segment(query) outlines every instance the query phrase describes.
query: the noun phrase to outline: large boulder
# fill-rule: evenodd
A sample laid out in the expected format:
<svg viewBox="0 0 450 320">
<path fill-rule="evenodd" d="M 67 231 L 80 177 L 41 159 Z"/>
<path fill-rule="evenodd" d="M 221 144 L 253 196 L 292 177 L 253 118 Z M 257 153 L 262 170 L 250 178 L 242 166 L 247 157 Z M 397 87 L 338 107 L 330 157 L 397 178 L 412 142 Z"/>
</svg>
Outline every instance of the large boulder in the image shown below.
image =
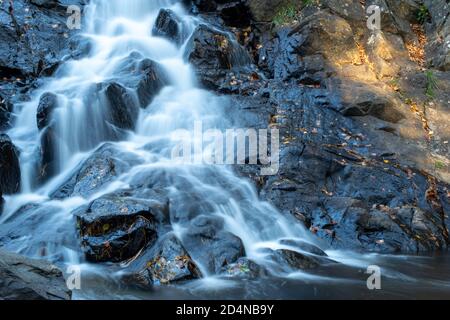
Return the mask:
<svg viewBox="0 0 450 320">
<path fill-rule="evenodd" d="M 216 274 L 220 273 L 226 266 L 235 262 L 240 258 L 246 255 L 242 240 L 238 237 L 229 232 L 223 230 L 223 222 L 221 219 L 207 216 L 200 216 L 192 220 L 187 232 L 183 237 L 183 243 L 193 258 L 204 266 L 209 273 Z"/>
<path fill-rule="evenodd" d="M 57 150 L 58 136 L 54 125 L 50 125 L 43 128 L 40 138 L 39 159 L 37 181 L 36 181 L 39 185 L 47 181 L 57 173 L 59 169 L 58 157 L 56 152 Z"/>
<path fill-rule="evenodd" d="M 393 94 L 386 93 L 383 89 L 373 85 L 353 83 L 349 82 L 343 82 L 335 88 L 338 98 L 338 102 L 330 106 L 333 109 L 340 112 L 345 116 L 372 116 L 390 123 L 396 123 L 408 117 L 407 110 L 402 109 L 402 102 L 395 98 Z"/>
<path fill-rule="evenodd" d="M 16 193 L 20 190 L 21 180 L 21 171 L 19 163 L 19 154 L 17 149 L 14 145 L 9 137 L 5 134 L 0 134 L 0 193 L 7 194 L 12 194 Z"/>
<path fill-rule="evenodd" d="M 172 10 L 168 9 L 161 9 L 159 13 L 156 21 L 154 26 L 152 30 L 152 35 L 169 39 L 179 46 L 185 41 L 186 37 L 184 30 L 183 22 L 181 20 Z"/>
<path fill-rule="evenodd" d="M 54 110 L 58 107 L 58 95 L 48 92 L 41 95 L 37 111 L 37 125 L 39 130 L 42 130 L 50 124 L 52 119 L 52 114 Z"/>
<path fill-rule="evenodd" d="M 157 241 L 159 242 L 142 254 L 127 267 L 124 271 L 123 281 L 129 285 L 147 288 L 156 285 L 168 284 L 200 278 L 202 276 L 201 272 L 180 241 L 173 233 L 169 233 Z"/>
<path fill-rule="evenodd" d="M 40 145 L 40 154 L 37 183 L 42 183 L 46 181 L 57 173 L 58 169 L 58 165 L 57 152 L 56 154 L 58 140 L 55 124 L 52 120 L 52 118 L 54 111 L 58 106 L 58 95 L 48 92 L 43 94 L 40 98 L 36 116 L 37 120 L 37 126 L 40 132 L 41 130 Z"/>
<path fill-rule="evenodd" d="M 120 150 L 109 142 L 100 147 L 88 158 L 79 166 L 75 170 L 66 181 L 51 194 L 51 198 L 62 199 L 74 196 L 79 196 L 87 198 L 99 191 L 108 183 L 112 181 L 122 174 L 129 170 L 133 166 L 141 163 L 141 160 L 131 153 Z"/>
<path fill-rule="evenodd" d="M 29 259 L 15 254 L 0 250 L 0 300 L 71 300 L 71 292 L 67 287 L 62 272 L 56 267 L 45 261 Z"/>
<path fill-rule="evenodd" d="M 87 259 L 93 262 L 103 262 L 108 261 L 115 262 L 119 262 L 133 257 L 146 247 L 153 245 L 157 237 L 157 223 L 165 220 L 168 215 L 168 200 L 158 193 L 145 194 L 145 198 L 136 197 L 129 191 L 122 191 L 113 194 L 109 194 L 95 200 L 87 206 L 75 210 L 74 214 L 77 220 L 77 226 L 81 239 L 81 245 Z"/>
<path fill-rule="evenodd" d="M 134 90 L 137 94 L 141 108 L 145 108 L 148 107 L 156 96 L 161 90 L 163 88 L 170 83 L 167 74 L 161 65 L 151 59 L 145 58 L 138 52 L 132 52 L 129 56 L 123 59 L 119 64 L 116 71 L 117 75 L 118 75 L 115 81 L 130 89 Z"/>
<path fill-rule="evenodd" d="M 107 105 L 107 110 L 105 115 L 106 121 L 115 127 L 125 130 L 134 130 L 139 113 L 139 109 L 128 90 L 121 85 L 113 82 L 111 83 L 106 83 L 99 85 L 100 95 L 105 97 L 105 101 Z"/>
<path fill-rule="evenodd" d="M 228 73 L 242 71 L 243 68 L 248 67 L 251 61 L 246 50 L 239 45 L 230 35 L 205 24 L 201 24 L 196 29 L 186 45 L 185 58 L 194 66 L 198 78 L 202 85 L 209 89 L 216 90 L 225 85 L 224 82 L 228 82 L 232 79 L 227 79 Z"/>
</svg>

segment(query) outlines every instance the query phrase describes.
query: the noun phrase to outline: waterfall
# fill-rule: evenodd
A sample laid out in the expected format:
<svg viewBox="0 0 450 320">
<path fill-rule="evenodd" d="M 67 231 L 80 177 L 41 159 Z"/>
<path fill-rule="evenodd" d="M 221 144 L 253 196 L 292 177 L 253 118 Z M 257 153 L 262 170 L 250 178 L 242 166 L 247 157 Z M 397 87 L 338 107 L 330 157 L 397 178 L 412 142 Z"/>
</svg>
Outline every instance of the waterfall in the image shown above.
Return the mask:
<svg viewBox="0 0 450 320">
<path fill-rule="evenodd" d="M 223 219 L 224 229 L 239 237 L 243 242 L 247 256 L 262 264 L 266 263 L 263 248 L 281 248 L 279 240 L 286 238 L 314 242 L 308 231 L 291 217 L 282 214 L 269 204 L 261 201 L 251 183 L 235 175 L 230 167 L 184 164 L 173 161 L 169 152 L 175 143 L 171 141 L 173 132 L 180 129 L 192 130 L 196 121 L 201 121 L 205 128 L 227 129 L 229 125 L 221 98 L 198 87 L 192 67 L 182 58 L 185 45 L 178 46 L 165 39 L 152 36 L 151 32 L 160 8 L 169 8 L 182 18 L 187 33 L 192 33 L 199 21 L 186 13 L 182 5 L 174 0 L 129 0 L 93 0 L 85 11 L 83 36 L 93 44 L 90 53 L 81 59 L 67 61 L 52 78 L 46 79 L 43 85 L 34 92 L 31 100 L 16 107 L 17 121 L 9 134 L 20 149 L 23 178 L 22 194 L 8 197 L 1 223 L 7 223 L 18 218 L 29 231 L 11 240 L 7 245 L 11 249 L 32 256 L 38 256 L 40 248 L 44 246 L 47 256 L 64 263 L 78 263 L 84 260 L 77 245 L 75 225 L 70 212 L 104 194 L 135 185 L 137 180 L 146 179 L 156 186 L 166 183 L 165 190 L 174 202 L 171 206 L 174 217 L 181 217 L 172 221 L 172 229 L 181 239 L 189 228 L 187 211 L 195 211 L 195 216 L 211 216 Z M 167 83 L 148 106 L 137 107 L 137 116 L 134 127 L 118 128 L 104 120 L 110 116 L 104 92 L 96 90 L 103 84 L 114 80 L 125 88 L 130 108 L 139 104 L 138 92 L 128 86 L 130 80 L 122 69 L 133 56 L 154 61 L 162 67 L 167 77 Z M 60 185 L 105 141 L 109 141 L 119 149 L 134 154 L 138 161 L 94 194 L 86 197 L 78 195 L 60 200 L 51 196 L 55 188 Z M 40 99 L 44 93 L 51 93 L 57 96 L 58 105 L 53 114 L 54 132 L 56 138 L 54 174 L 44 183 L 36 184 L 38 149 L 43 133 L 36 128 L 36 115 Z M 26 217 L 15 211 L 30 203 L 42 204 L 34 210 L 25 211 Z"/>
</svg>

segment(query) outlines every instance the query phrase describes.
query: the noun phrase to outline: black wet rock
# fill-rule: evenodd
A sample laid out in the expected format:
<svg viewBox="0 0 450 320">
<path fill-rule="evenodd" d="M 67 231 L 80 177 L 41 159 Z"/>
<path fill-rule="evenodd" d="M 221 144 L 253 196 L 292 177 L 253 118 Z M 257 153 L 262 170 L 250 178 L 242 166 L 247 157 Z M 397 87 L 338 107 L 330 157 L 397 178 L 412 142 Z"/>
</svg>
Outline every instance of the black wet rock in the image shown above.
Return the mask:
<svg viewBox="0 0 450 320">
<path fill-rule="evenodd" d="M 0 194 L 0 217 L 3 212 L 3 209 L 5 201 L 3 197 L 2 196 L 1 191 Z"/>
<path fill-rule="evenodd" d="M 187 43 L 184 55 L 186 59 L 194 66 L 197 76 L 203 86 L 209 89 L 216 90 L 225 84 L 222 83 L 226 81 L 230 82 L 233 79 L 227 79 L 227 75 L 233 71 L 237 72 L 242 71 L 249 66 L 251 61 L 248 54 L 230 35 L 205 24 L 201 24 L 197 28 Z"/>
<path fill-rule="evenodd" d="M 168 215 L 168 201 L 162 196 L 155 193 L 153 198 L 143 199 L 135 197 L 131 191 L 123 191 L 103 196 L 95 200 L 87 206 L 78 209 L 74 211 L 77 221 L 77 226 L 81 239 L 81 245 L 87 259 L 94 262 L 103 262 L 108 261 L 115 262 L 119 262 L 133 257 L 146 247 L 153 245 L 157 237 L 157 221 L 163 217 Z"/>
<path fill-rule="evenodd" d="M 222 19 L 227 26 L 241 28 L 248 27 L 251 23 L 252 15 L 249 8 L 246 0 L 241 0 L 229 1 L 223 0 L 217 2 L 221 3 L 218 8 L 219 14 Z"/>
<path fill-rule="evenodd" d="M 191 1 L 190 1 L 199 11 L 204 12 L 213 12 L 217 9 L 217 5 L 216 1 L 206 0 L 193 0 Z"/>
<path fill-rule="evenodd" d="M 223 274 L 228 277 L 243 279 L 259 279 L 264 277 L 268 275 L 268 273 L 266 269 L 255 262 L 247 258 L 238 258 L 237 262 L 227 265 L 223 270 Z"/>
<path fill-rule="evenodd" d="M 13 194 L 19 192 L 21 183 L 21 171 L 19 161 L 19 152 L 15 146 L 12 142 L 8 135 L 4 134 L 0 134 L 0 194 Z"/>
<path fill-rule="evenodd" d="M 11 113 L 13 110 L 13 106 L 11 102 L 7 99 L 6 95 L 4 96 L 1 92 L 0 95 L 0 132 L 4 131 L 10 128 L 11 124 Z"/>
<path fill-rule="evenodd" d="M 78 30 L 69 30 L 66 25 L 67 19 L 67 14 L 64 6 L 59 6 L 59 2 L 53 1 L 37 1 L 31 2 L 23 0 L 11 1 L 1 3 L 0 18 L 0 76 L 10 79 L 19 78 L 33 78 L 41 74 L 42 70 L 47 70 L 59 64 L 64 55 L 66 55 L 70 36 L 76 33 Z M 58 5 L 58 10 L 55 9 L 55 5 Z"/>
<path fill-rule="evenodd" d="M 57 142 L 58 140 L 55 126 L 54 124 L 42 128 L 40 140 L 39 157 L 39 162 L 37 182 L 39 185 L 47 181 L 57 173 L 59 168 L 58 160 L 56 150 Z"/>
<path fill-rule="evenodd" d="M 161 285 L 196 279 L 202 277 L 201 271 L 190 256 L 179 239 L 172 233 L 168 233 L 159 239 L 157 243 L 152 248 L 148 249 L 128 265 L 124 270 L 124 274 L 122 278 L 123 282 L 128 285 L 144 288 L 148 288 L 154 285 Z"/>
<path fill-rule="evenodd" d="M 219 218 L 210 217 L 201 215 L 192 220 L 188 230 L 187 234 L 183 236 L 183 243 L 188 251 L 195 260 L 202 264 L 210 273 L 217 274 L 225 267 L 229 264 L 236 262 L 238 258 L 245 256 L 245 249 L 242 240 L 232 233 L 223 230 L 223 221 Z"/>
<path fill-rule="evenodd" d="M 54 111 L 58 108 L 58 97 L 55 93 L 45 92 L 40 98 L 39 105 L 38 105 L 36 118 L 39 131 L 41 131 L 39 152 L 40 153 L 37 182 L 39 184 L 46 182 L 58 172 L 58 159 L 57 157 L 58 137 L 56 129 L 56 124 L 53 120 Z"/>
<path fill-rule="evenodd" d="M 57 0 L 30 0 L 31 3 L 37 6 L 43 7 L 48 9 L 57 7 L 59 3 L 59 1 Z"/>
<path fill-rule="evenodd" d="M 82 35 L 75 35 L 70 39 L 69 46 L 71 52 L 70 57 L 75 60 L 79 60 L 87 57 L 91 53 L 93 46 L 92 39 Z"/>
<path fill-rule="evenodd" d="M 279 241 L 280 244 L 296 248 L 307 253 L 319 256 L 327 256 L 327 254 L 321 249 L 315 245 L 312 244 L 305 241 L 299 240 L 287 239 L 283 239 Z"/>
<path fill-rule="evenodd" d="M 161 90 L 170 83 L 166 72 L 160 64 L 150 59 L 143 57 L 139 52 L 132 52 L 128 57 L 124 58 L 117 68 L 117 72 L 118 76 L 115 81 L 130 89 L 135 90 L 139 100 L 140 108 L 146 108 Z"/>
<path fill-rule="evenodd" d="M 67 287 L 62 272 L 56 267 L 47 262 L 39 260 L 34 260 L 1 250 L 0 251 L 0 300 L 70 300 L 72 293 Z"/>
<path fill-rule="evenodd" d="M 105 96 L 107 105 L 106 120 L 107 122 L 120 129 L 127 130 L 134 130 L 139 113 L 139 108 L 126 88 L 117 83 L 112 82 L 112 83 L 100 84 L 100 94 Z"/>
<path fill-rule="evenodd" d="M 58 95 L 48 92 L 42 95 L 40 99 L 37 111 L 37 125 L 39 130 L 43 129 L 50 124 L 53 111 L 58 107 Z"/>
<path fill-rule="evenodd" d="M 112 144 L 106 143 L 93 152 L 91 156 L 78 166 L 68 179 L 51 194 L 51 198 L 62 199 L 73 196 L 77 196 L 88 197 L 99 191 L 108 183 L 127 171 L 133 166 L 142 163 L 134 154 L 120 150 Z"/>
<path fill-rule="evenodd" d="M 250 9 L 248 5 L 247 0 L 194 0 L 187 4 L 191 6 L 191 11 L 197 13 L 199 12 L 209 14 L 213 14 L 222 20 L 224 24 L 228 26 L 233 27 L 241 28 L 249 26 L 251 24 L 252 16 Z"/>
<path fill-rule="evenodd" d="M 305 270 L 318 268 L 320 265 L 320 260 L 315 257 L 309 255 L 294 251 L 285 249 L 280 249 L 275 251 L 276 257 L 277 259 L 281 260 L 293 269 L 300 270 Z"/>
<path fill-rule="evenodd" d="M 152 35 L 165 38 L 173 41 L 176 45 L 180 46 L 184 41 L 186 37 L 184 30 L 183 23 L 179 17 L 170 9 L 161 9 L 159 13 L 156 21 L 154 26 L 152 30 Z"/>
</svg>

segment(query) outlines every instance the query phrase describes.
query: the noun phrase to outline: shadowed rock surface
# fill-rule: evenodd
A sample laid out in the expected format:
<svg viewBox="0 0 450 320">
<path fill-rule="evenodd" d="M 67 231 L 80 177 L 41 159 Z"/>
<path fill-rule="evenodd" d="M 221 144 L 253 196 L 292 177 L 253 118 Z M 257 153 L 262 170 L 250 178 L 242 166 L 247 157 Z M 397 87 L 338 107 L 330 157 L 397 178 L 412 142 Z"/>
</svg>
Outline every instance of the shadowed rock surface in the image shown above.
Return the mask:
<svg viewBox="0 0 450 320">
<path fill-rule="evenodd" d="M 71 300 L 71 292 L 67 287 L 62 272 L 56 267 L 45 261 L 35 260 L 30 259 L 11 253 L 4 251 L 0 249 L 0 300 Z"/>
<path fill-rule="evenodd" d="M 87 159 L 79 166 L 66 182 L 55 190 L 51 195 L 53 198 L 60 199 L 76 195 L 84 197 L 88 197 L 101 190 L 102 186 L 109 182 L 115 177 L 117 177 L 128 170 L 133 165 L 139 164 L 141 161 L 132 154 L 118 150 L 116 147 L 108 143 L 100 147 Z"/>
<path fill-rule="evenodd" d="M 19 154 L 17 149 L 6 134 L 0 134 L 0 194 L 12 194 L 16 193 L 20 190 L 21 176 L 21 172 L 19 162 Z"/>
<path fill-rule="evenodd" d="M 182 45 L 185 39 L 186 35 L 183 28 L 183 23 L 180 19 L 172 10 L 168 9 L 161 9 L 155 24 L 152 30 L 152 35 L 166 38 L 172 41 L 179 46 Z"/>
</svg>

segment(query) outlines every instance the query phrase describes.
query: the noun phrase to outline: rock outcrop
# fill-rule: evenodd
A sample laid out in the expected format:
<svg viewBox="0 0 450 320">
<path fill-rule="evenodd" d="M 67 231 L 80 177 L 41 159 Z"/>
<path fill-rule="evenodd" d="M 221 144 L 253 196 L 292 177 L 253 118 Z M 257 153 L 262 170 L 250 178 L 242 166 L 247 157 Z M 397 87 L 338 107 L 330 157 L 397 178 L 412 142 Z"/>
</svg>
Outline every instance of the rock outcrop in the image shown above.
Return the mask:
<svg viewBox="0 0 450 320">
<path fill-rule="evenodd" d="M 186 36 L 183 23 L 181 20 L 172 10 L 168 9 L 161 9 L 159 13 L 158 17 L 152 30 L 152 35 L 160 37 L 166 38 L 174 43 L 179 46 L 185 41 L 187 34 Z"/>
<path fill-rule="evenodd" d="M 56 267 L 44 261 L 29 259 L 0 249 L 0 300 L 71 300 L 71 292 L 67 287 L 62 272 Z"/>
</svg>

